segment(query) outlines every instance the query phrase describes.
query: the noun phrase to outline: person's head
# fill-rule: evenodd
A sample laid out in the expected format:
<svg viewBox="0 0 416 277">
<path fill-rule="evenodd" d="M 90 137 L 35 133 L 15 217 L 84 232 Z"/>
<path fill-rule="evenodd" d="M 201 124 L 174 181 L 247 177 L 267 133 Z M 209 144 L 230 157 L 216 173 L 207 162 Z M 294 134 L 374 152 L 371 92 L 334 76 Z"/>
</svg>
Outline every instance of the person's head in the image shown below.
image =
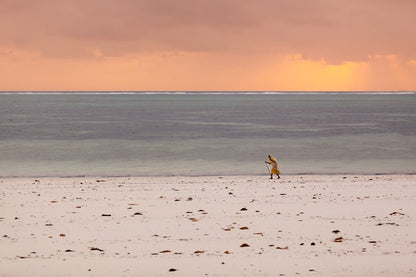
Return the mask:
<svg viewBox="0 0 416 277">
<path fill-rule="evenodd" d="M 268 155 L 268 157 L 271 161 L 272 158 L 271 155 Z"/>
</svg>

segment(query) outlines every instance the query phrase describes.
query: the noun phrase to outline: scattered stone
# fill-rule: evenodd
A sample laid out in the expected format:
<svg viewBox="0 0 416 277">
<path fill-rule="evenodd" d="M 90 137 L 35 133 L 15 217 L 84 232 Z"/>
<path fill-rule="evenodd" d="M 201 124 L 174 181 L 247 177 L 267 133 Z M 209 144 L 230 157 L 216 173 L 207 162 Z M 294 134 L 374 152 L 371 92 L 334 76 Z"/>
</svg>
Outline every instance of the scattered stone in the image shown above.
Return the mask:
<svg viewBox="0 0 416 277">
<path fill-rule="evenodd" d="M 341 236 L 342 237 L 338 237 L 334 239 L 334 242 L 342 242 L 343 241 L 343 237 Z"/>
<path fill-rule="evenodd" d="M 338 230 L 333 230 L 332 233 L 337 234 L 341 231 Z"/>
<path fill-rule="evenodd" d="M 204 250 L 198 250 L 193 253 L 195 254 L 201 254 L 205 252 Z"/>
<path fill-rule="evenodd" d="M 231 251 L 230 253 L 227 249 L 225 252 L 224 250 L 224 254 L 231 254 Z"/>
<path fill-rule="evenodd" d="M 170 272 L 174 272 L 178 270 L 174 268 L 170 268 L 169 271 Z"/>
<path fill-rule="evenodd" d="M 46 226 L 53 226 L 53 224 L 48 223 L 46 224 L 44 225 Z"/>
<path fill-rule="evenodd" d="M 160 253 L 170 253 L 172 251 L 168 250 L 162 250 L 164 251 L 160 251 Z"/>
<path fill-rule="evenodd" d="M 315 246 L 316 245 L 314 241 L 313 243 L 312 241 L 311 246 Z"/>
<path fill-rule="evenodd" d="M 286 247 L 276 247 L 276 249 L 284 250 L 288 250 L 288 246 L 284 246 Z"/>
<path fill-rule="evenodd" d="M 186 200 L 188 201 L 192 201 L 193 199 L 194 198 L 190 197 Z"/>
<path fill-rule="evenodd" d="M 105 251 L 101 249 L 96 247 L 90 247 L 91 252 L 92 251 L 96 251 L 103 252 Z"/>
<path fill-rule="evenodd" d="M 399 215 L 404 216 L 405 214 L 398 212 L 395 211 L 395 212 L 390 213 L 390 215 Z"/>
<path fill-rule="evenodd" d="M 138 215 L 142 215 L 142 213 L 138 212 L 137 212 L 133 214 L 135 215 L 133 216 Z"/>
<path fill-rule="evenodd" d="M 112 215 L 110 214 L 103 214 L 100 216 L 105 217 L 110 217 Z"/>
<path fill-rule="evenodd" d="M 231 231 L 231 229 L 229 228 L 225 228 L 222 230 L 227 231 Z"/>
<path fill-rule="evenodd" d="M 373 243 L 374 244 L 378 242 L 374 241 L 369 241 L 369 243 Z"/>
<path fill-rule="evenodd" d="M 245 226 L 243 227 L 241 227 L 240 230 L 248 230 L 249 228 Z"/>
<path fill-rule="evenodd" d="M 66 252 L 76 252 L 74 250 L 68 249 L 66 250 L 64 251 Z"/>
<path fill-rule="evenodd" d="M 246 243 L 244 243 L 239 246 L 241 247 L 248 247 L 250 246 Z"/>
<path fill-rule="evenodd" d="M 60 237 L 65 237 L 67 235 L 63 234 L 60 234 Z"/>
<path fill-rule="evenodd" d="M 399 224 L 391 223 L 385 223 L 389 225 L 399 226 Z"/>
<path fill-rule="evenodd" d="M 199 220 L 195 218 L 190 218 L 188 219 L 194 222 L 197 222 Z"/>
<path fill-rule="evenodd" d="M 247 211 L 247 208 L 241 208 L 240 211 Z"/>
</svg>

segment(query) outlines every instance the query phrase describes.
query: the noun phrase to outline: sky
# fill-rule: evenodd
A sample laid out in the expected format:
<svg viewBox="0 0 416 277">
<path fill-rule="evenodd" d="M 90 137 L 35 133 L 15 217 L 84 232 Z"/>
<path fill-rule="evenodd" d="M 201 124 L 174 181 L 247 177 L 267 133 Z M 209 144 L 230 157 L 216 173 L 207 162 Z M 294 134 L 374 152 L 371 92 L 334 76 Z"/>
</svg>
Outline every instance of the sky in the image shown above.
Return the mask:
<svg viewBox="0 0 416 277">
<path fill-rule="evenodd" d="M 374 91 L 416 91 L 416 0 L 58 0 L 0 0 L 0 90 L 25 91 L 47 90 L 56 91 L 68 90 L 153 91 L 220 90 L 277 91 L 365 90 Z"/>
</svg>

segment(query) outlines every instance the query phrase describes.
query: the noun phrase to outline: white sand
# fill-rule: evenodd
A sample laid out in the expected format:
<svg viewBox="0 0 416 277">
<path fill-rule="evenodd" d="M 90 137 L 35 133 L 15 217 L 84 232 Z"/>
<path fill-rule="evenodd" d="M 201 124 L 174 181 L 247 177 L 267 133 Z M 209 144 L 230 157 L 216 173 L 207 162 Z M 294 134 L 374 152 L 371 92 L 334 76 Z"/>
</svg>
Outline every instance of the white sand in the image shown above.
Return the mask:
<svg viewBox="0 0 416 277">
<path fill-rule="evenodd" d="M 267 176 L 213 177 L 64 178 L 0 179 L 0 276 L 235 276 L 416 276 L 416 175 L 384 176 L 283 176 L 281 180 L 268 180 Z M 245 242 L 250 247 L 241 247 Z M 172 267 L 178 271 L 169 272 Z M 338 243 L 333 241 L 341 236 Z"/>
</svg>

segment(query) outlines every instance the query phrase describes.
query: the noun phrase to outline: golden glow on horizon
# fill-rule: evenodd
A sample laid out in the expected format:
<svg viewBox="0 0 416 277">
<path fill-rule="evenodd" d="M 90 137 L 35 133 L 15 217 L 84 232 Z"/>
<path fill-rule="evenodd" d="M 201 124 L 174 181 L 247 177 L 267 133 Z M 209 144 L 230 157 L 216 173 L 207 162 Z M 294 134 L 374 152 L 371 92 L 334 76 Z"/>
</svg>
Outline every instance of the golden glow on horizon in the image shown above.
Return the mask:
<svg viewBox="0 0 416 277">
<path fill-rule="evenodd" d="M 416 61 L 403 61 L 395 55 L 373 56 L 366 62 L 348 62 L 340 64 L 328 64 L 325 60 L 317 61 L 308 60 L 297 54 L 284 56 L 257 55 L 249 58 L 238 55 L 222 55 L 207 53 L 168 52 L 125 56 L 121 57 L 106 57 L 100 49 L 92 49 L 90 59 L 69 59 L 47 58 L 38 53 L 12 51 L 8 58 L 0 57 L 1 64 L 0 73 L 4 78 L 0 81 L 0 90 L 275 90 L 292 91 L 301 90 L 318 91 L 333 90 L 337 91 L 350 90 L 411 90 L 416 87 Z"/>
<path fill-rule="evenodd" d="M 354 88 L 359 86 L 354 86 L 354 82 L 357 80 L 356 75 L 356 71 L 359 64 L 350 62 L 338 65 L 331 65 L 322 60 L 318 62 L 302 59 L 300 55 L 286 57 L 283 62 L 278 65 L 277 73 L 278 77 L 275 85 L 283 84 L 282 90 L 289 90 L 296 85 L 297 90 L 312 90 L 316 91 L 323 90 L 354 90 Z"/>
</svg>

